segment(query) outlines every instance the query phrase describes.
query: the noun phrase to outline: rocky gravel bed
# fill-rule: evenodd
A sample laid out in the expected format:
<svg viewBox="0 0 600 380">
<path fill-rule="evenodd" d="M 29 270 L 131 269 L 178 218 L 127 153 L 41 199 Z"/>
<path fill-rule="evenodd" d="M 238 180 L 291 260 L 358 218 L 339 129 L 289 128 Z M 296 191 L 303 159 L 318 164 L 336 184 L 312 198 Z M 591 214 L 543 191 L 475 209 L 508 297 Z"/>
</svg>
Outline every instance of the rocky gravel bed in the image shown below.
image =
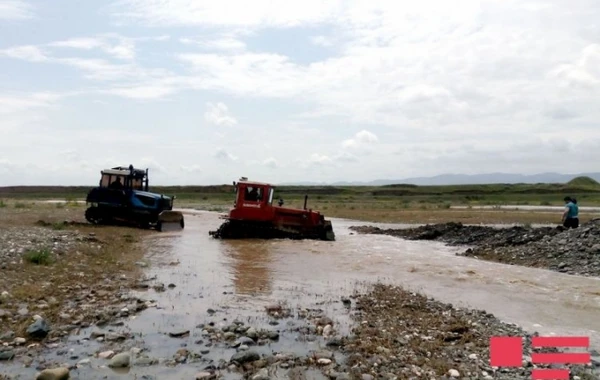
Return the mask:
<svg viewBox="0 0 600 380">
<path fill-rule="evenodd" d="M 9 223 L 5 221 L 0 226 L 0 365 L 17 362 L 27 367 L 33 364 L 44 370 L 44 362 L 34 363 L 34 358 L 49 350 L 59 351 L 70 337 L 91 326 L 122 326 L 122 320 L 155 305 L 152 301 L 130 296 L 128 290 L 135 285 L 148 287 L 154 285 L 151 281 L 140 281 L 135 263 L 140 252 L 134 246 L 136 233 L 108 228 L 97 229 L 85 223 L 65 221 L 33 222 L 21 219 Z M 107 339 L 114 342 L 126 340 L 126 333 L 111 334 Z M 25 216 L 30 219 L 36 211 L 31 209 Z"/>
<path fill-rule="evenodd" d="M 10 265 L 14 266 L 22 263 L 22 255 L 30 251 L 48 250 L 52 255 L 61 255 L 70 250 L 81 242 L 92 242 L 95 240 L 93 236 L 83 235 L 76 231 L 64 230 L 62 223 L 55 225 L 55 229 L 41 226 L 32 226 L 25 228 L 21 226 L 15 227 L 4 227 L 0 228 L 0 268 L 5 269 Z"/>
<path fill-rule="evenodd" d="M 498 228 L 483 226 L 466 226 L 459 223 L 450 223 L 430 225 L 407 229 L 384 229 L 368 226 L 350 227 L 354 231 L 361 233 L 389 235 L 411 240 L 429 240 L 442 241 L 450 245 L 457 246 L 466 245 L 470 247 L 458 255 L 511 264 L 542 268 L 570 274 L 589 276 L 600 276 L 600 219 L 594 219 L 575 229 L 566 230 L 562 226 L 554 227 L 532 227 L 518 226 L 507 228 Z"/>
<path fill-rule="evenodd" d="M 258 380 L 281 379 L 305 379 L 326 380 L 475 379 L 529 379 L 534 365 L 531 361 L 531 336 L 517 326 L 503 323 L 484 311 L 460 309 L 399 288 L 376 283 L 370 290 L 341 299 L 342 310 L 337 313 L 350 314 L 353 327 L 349 335 L 343 334 L 335 315 L 328 316 L 324 310 L 307 308 L 289 309 L 281 305 L 273 305 L 266 308 L 265 319 L 260 325 L 238 319 L 229 320 L 221 312 L 210 309 L 205 312 L 207 322 L 189 329 L 173 330 L 164 333 L 176 343 L 171 356 L 159 357 L 144 346 L 144 337 L 130 334 L 118 323 L 91 327 L 80 340 L 101 343 L 96 349 L 73 349 L 63 343 L 54 343 L 58 356 L 53 360 L 38 359 L 33 353 L 25 354 L 27 347 L 12 342 L 0 350 L 0 355 L 14 355 L 11 359 L 34 365 L 38 372 L 36 379 L 91 378 L 98 368 L 126 369 L 132 367 L 148 368 L 190 366 L 195 374 L 190 379 L 208 380 L 221 378 Z M 524 337 L 523 368 L 496 368 L 489 365 L 489 338 L 496 335 Z M 595 371 L 600 365 L 600 358 L 593 352 L 594 362 L 591 366 L 571 366 L 572 379 L 600 379 Z M 274 349 L 282 338 L 293 345 L 291 351 Z M 160 376 L 144 375 L 144 379 L 160 379 Z M 51 346 L 50 340 L 46 339 L 43 344 Z"/>
</svg>

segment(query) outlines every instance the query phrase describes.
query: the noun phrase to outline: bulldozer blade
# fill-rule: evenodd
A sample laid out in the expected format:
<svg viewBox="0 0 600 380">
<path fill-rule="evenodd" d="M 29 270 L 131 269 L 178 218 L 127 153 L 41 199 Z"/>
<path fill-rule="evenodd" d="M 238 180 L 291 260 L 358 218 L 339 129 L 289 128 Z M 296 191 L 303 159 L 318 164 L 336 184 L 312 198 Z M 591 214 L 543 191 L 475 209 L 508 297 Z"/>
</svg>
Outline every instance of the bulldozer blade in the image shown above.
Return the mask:
<svg viewBox="0 0 600 380">
<path fill-rule="evenodd" d="M 159 214 L 156 228 L 160 231 L 169 231 L 180 230 L 184 229 L 184 217 L 181 212 L 177 211 L 167 210 L 169 211 L 164 211 Z"/>
</svg>

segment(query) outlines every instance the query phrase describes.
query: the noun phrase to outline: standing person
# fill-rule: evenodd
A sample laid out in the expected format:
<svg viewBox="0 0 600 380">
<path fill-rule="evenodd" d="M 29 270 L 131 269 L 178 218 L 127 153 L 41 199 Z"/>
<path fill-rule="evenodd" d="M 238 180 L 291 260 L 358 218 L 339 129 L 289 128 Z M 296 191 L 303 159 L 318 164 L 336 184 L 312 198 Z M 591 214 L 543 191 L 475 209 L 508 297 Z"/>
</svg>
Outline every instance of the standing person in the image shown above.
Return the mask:
<svg viewBox="0 0 600 380">
<path fill-rule="evenodd" d="M 568 196 L 564 198 L 565 204 L 565 209 L 563 213 L 562 218 L 563 226 L 567 228 L 578 228 L 579 224 L 578 213 L 578 207 L 575 201 Z"/>
</svg>

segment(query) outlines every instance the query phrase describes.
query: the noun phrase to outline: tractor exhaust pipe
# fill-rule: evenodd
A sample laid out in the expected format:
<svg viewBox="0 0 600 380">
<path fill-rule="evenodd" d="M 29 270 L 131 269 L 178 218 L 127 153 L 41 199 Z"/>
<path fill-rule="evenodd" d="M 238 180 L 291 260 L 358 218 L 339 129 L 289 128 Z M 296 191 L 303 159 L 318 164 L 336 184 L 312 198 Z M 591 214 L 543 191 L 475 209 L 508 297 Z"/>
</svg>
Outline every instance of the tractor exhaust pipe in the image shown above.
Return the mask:
<svg viewBox="0 0 600 380">
<path fill-rule="evenodd" d="M 308 209 L 307 208 L 307 203 L 308 195 L 305 195 L 304 200 L 304 210 Z"/>
</svg>

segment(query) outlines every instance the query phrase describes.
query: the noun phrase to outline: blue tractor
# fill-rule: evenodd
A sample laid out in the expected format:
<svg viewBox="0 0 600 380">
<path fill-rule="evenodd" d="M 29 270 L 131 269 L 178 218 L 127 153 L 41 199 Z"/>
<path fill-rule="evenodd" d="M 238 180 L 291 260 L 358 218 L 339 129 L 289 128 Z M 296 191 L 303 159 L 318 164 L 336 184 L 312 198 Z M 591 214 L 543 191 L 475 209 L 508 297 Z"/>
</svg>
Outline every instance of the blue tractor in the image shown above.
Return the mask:
<svg viewBox="0 0 600 380">
<path fill-rule="evenodd" d="M 148 187 L 148 170 L 136 169 L 131 165 L 127 167 L 118 167 L 102 170 L 99 186 L 90 190 L 86 198 L 87 208 L 85 212 L 85 219 L 93 224 L 116 225 L 122 224 L 133 225 L 143 228 L 154 228 L 159 231 L 163 231 L 166 225 L 184 229 L 184 218 L 181 212 L 173 211 L 173 203 L 175 196 L 170 196 L 149 192 Z"/>
</svg>

